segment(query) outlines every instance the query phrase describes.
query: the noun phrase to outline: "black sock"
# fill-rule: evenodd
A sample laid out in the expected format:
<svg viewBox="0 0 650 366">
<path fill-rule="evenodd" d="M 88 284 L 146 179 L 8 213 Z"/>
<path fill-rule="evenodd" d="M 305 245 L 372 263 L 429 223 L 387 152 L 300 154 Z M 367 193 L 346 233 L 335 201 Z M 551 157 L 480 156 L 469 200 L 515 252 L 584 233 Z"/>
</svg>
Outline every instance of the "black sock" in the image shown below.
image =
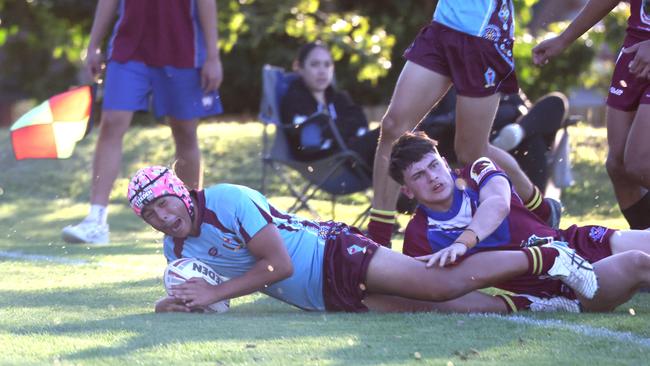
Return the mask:
<svg viewBox="0 0 650 366">
<path fill-rule="evenodd" d="M 638 201 L 631 206 L 623 210 L 622 211 L 623 215 L 629 224 L 631 229 L 642 230 L 646 229 L 650 227 L 650 191 Z"/>
</svg>

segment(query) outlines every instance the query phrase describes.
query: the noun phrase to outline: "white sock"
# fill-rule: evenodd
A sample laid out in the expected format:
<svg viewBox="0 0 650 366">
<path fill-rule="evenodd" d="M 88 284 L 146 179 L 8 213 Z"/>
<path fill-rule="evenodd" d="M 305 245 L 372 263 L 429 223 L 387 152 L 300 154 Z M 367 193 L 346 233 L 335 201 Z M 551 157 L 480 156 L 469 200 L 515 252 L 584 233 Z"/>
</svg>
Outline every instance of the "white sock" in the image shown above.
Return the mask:
<svg viewBox="0 0 650 366">
<path fill-rule="evenodd" d="M 106 224 L 107 220 L 107 206 L 102 205 L 92 204 L 90 208 L 90 211 L 88 215 L 85 220 L 93 221 L 97 222 L 101 224 Z"/>
</svg>

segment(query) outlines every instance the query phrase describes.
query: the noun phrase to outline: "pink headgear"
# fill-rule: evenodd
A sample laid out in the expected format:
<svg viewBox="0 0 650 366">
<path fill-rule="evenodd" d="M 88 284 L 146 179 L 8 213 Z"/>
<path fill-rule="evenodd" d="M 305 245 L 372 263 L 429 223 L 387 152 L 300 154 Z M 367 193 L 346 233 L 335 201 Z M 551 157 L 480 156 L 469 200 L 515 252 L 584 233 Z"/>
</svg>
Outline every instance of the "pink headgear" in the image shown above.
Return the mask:
<svg viewBox="0 0 650 366">
<path fill-rule="evenodd" d="M 152 202 L 157 198 L 170 195 L 175 196 L 181 199 L 185 205 L 191 217 L 194 218 L 194 210 L 193 203 L 188 190 L 180 179 L 168 168 L 160 166 L 152 166 L 140 169 L 133 177 L 130 182 L 128 187 L 127 196 L 131 207 L 136 214 L 140 216 L 144 206 Z"/>
</svg>

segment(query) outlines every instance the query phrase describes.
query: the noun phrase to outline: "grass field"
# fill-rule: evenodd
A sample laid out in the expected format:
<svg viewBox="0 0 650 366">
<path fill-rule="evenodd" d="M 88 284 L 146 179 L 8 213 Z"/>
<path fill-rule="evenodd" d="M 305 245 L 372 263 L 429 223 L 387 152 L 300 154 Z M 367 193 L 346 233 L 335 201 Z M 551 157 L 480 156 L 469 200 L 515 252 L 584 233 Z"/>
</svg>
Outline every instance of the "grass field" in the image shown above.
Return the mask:
<svg viewBox="0 0 650 366">
<path fill-rule="evenodd" d="M 168 129 L 161 126 L 132 128 L 125 141 L 123 178 L 118 179 L 110 198 L 111 246 L 66 245 L 60 238 L 60 228 L 83 218 L 87 212 L 91 163 L 96 133 L 79 145 L 72 159 L 61 161 L 14 161 L 7 130 L 0 130 L 0 323 L 0 365 L 112 365 L 165 364 L 210 365 L 355 365 L 360 364 L 513 365 L 643 365 L 650 359 L 650 294 L 641 294 L 611 314 L 543 314 L 523 313 L 515 316 L 420 314 L 330 314 L 306 313 L 258 294 L 233 300 L 231 311 L 220 315 L 174 314 L 153 314 L 152 303 L 164 293 L 161 277 L 165 262 L 160 250 L 160 236 L 134 217 L 124 199 L 128 175 L 147 163 L 168 164 L 173 159 L 173 144 Z M 567 207 L 562 226 L 574 223 L 598 223 L 619 228 L 625 225 L 617 208 L 603 165 L 606 151 L 605 130 L 582 126 L 571 128 L 575 185 L 565 191 L 562 198 Z M 221 123 L 200 125 L 207 184 L 224 181 L 260 187 L 261 125 Z M 336 206 L 337 219 L 350 222 L 368 205 L 365 194 L 345 198 Z M 291 203 L 285 186 L 273 176 L 267 193 L 274 204 L 285 208 Z M 325 196 L 315 204 L 323 218 L 330 218 L 330 204 Z"/>
</svg>

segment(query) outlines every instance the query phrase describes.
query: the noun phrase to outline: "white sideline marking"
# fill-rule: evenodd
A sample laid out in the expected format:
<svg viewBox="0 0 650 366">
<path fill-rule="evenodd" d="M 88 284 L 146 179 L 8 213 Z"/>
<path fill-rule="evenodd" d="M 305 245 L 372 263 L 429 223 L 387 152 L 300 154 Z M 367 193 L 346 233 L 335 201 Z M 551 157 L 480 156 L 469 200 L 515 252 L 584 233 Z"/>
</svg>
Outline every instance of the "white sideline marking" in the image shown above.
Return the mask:
<svg viewBox="0 0 650 366">
<path fill-rule="evenodd" d="M 68 264 L 80 265 L 85 264 L 89 264 L 89 262 L 84 260 L 63 258 L 43 255 L 29 254 L 25 254 L 19 251 L 0 251 L 0 257 L 23 260 L 34 261 L 42 261 L 55 263 Z"/>
<path fill-rule="evenodd" d="M 145 273 L 150 273 L 152 272 L 151 268 L 140 265 L 135 265 L 129 266 L 112 263 L 98 262 L 93 262 L 80 259 L 72 259 L 56 256 L 52 256 L 32 254 L 26 254 L 19 251 L 0 251 L 0 258 L 6 258 L 38 262 L 45 262 L 59 264 L 82 265 L 90 265 L 113 268 L 123 270 L 137 271 Z"/>
<path fill-rule="evenodd" d="M 534 319 L 515 315 L 511 316 L 506 316 L 495 314 L 469 314 L 470 317 L 480 318 L 480 317 L 496 319 L 508 321 L 519 324 L 529 325 L 547 328 L 555 328 L 563 330 L 567 330 L 585 336 L 597 338 L 604 338 L 608 340 L 616 340 L 625 343 L 634 343 L 644 347 L 650 348 L 650 338 L 639 337 L 629 332 L 622 332 L 610 330 L 605 328 L 595 327 L 584 325 L 566 323 L 560 320 L 547 319 L 547 320 Z"/>
</svg>

